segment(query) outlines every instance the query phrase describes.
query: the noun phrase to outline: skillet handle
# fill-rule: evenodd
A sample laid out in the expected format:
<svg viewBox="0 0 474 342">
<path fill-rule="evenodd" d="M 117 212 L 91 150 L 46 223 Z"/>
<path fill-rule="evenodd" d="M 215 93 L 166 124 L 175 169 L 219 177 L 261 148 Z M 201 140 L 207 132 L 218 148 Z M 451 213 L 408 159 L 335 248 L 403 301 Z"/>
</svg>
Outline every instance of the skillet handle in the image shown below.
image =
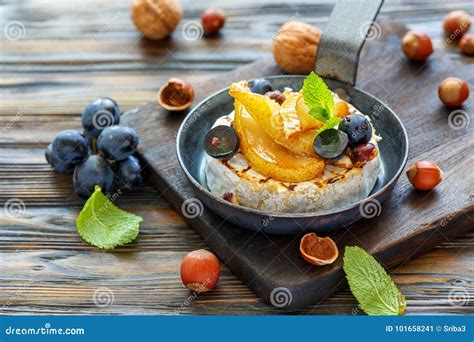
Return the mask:
<svg viewBox="0 0 474 342">
<path fill-rule="evenodd" d="M 383 0 L 338 0 L 329 18 L 329 21 L 322 35 L 318 46 L 315 71 L 320 76 L 344 82 L 352 86 L 355 85 L 360 52 L 371 27 L 382 5 Z M 371 29 L 375 30 L 379 27 L 375 26 Z"/>
</svg>

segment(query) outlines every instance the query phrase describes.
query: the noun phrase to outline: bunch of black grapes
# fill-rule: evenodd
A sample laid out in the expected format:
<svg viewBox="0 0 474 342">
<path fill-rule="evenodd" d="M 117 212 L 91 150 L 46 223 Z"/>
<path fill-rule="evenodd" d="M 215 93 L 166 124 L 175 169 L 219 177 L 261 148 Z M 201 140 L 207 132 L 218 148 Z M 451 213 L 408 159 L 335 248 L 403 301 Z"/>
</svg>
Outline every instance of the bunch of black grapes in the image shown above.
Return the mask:
<svg viewBox="0 0 474 342">
<path fill-rule="evenodd" d="M 134 129 L 119 125 L 121 112 L 117 103 L 112 98 L 99 98 L 89 104 L 84 110 L 82 116 L 83 134 L 75 130 L 65 130 L 58 133 L 46 149 L 45 154 L 47 161 L 57 172 L 68 173 L 73 173 L 73 181 L 76 194 L 87 199 L 94 191 L 95 185 L 99 185 L 104 193 L 109 193 L 115 187 L 130 189 L 134 185 L 141 181 L 141 166 L 139 161 L 134 155 L 140 139 Z"/>
</svg>

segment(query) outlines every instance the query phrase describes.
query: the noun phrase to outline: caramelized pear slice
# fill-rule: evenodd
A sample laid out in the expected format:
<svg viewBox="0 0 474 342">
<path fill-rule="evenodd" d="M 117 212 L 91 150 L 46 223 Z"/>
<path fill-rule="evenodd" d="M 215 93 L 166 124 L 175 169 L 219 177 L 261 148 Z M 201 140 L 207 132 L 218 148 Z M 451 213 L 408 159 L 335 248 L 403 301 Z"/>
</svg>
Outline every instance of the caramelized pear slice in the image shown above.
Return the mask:
<svg viewBox="0 0 474 342">
<path fill-rule="evenodd" d="M 287 139 L 293 136 L 298 133 L 302 130 L 301 124 L 296 110 L 296 105 L 299 97 L 299 93 L 287 93 L 285 101 L 281 104 L 280 111 L 280 115 L 282 122 L 284 134 Z"/>
<path fill-rule="evenodd" d="M 240 102 L 255 120 L 271 138 L 275 142 L 283 146 L 298 155 L 307 156 L 318 158 L 314 152 L 312 145 L 317 134 L 316 130 L 298 134 L 290 138 L 286 138 L 284 132 L 280 112 L 280 105 L 266 96 L 249 92 L 247 82 L 243 81 L 236 83 L 232 83 L 229 94 Z"/>
<path fill-rule="evenodd" d="M 334 103 L 334 116 L 342 118 L 350 114 L 350 110 L 349 106 L 347 102 L 343 100 L 336 100 Z"/>
<path fill-rule="evenodd" d="M 319 121 L 309 114 L 309 110 L 304 101 L 302 94 L 298 94 L 300 95 L 297 102 L 296 109 L 301 124 L 302 130 L 302 132 L 306 132 L 310 130 L 317 130 L 323 126 L 323 122 Z"/>
<path fill-rule="evenodd" d="M 295 154 L 279 144 L 275 143 L 272 139 L 240 103 L 237 99 L 235 102 L 235 110 L 234 127 L 239 137 L 241 152 L 246 158 L 250 166 L 263 175 L 279 181 L 290 182 L 300 182 L 313 179 L 321 175 L 324 169 L 324 162 L 317 158 L 302 156 Z"/>
</svg>

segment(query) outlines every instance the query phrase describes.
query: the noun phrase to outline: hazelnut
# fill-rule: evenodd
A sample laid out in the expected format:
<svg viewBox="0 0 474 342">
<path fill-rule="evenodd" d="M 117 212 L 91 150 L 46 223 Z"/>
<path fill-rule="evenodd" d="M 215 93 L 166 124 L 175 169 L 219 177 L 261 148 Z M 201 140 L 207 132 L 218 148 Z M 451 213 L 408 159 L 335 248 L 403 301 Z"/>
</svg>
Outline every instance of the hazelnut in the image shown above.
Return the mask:
<svg viewBox="0 0 474 342">
<path fill-rule="evenodd" d="M 179 111 L 184 110 L 191 106 L 195 96 L 194 90 L 189 83 L 181 79 L 177 78 L 170 78 L 165 85 L 161 87 L 158 93 L 158 101 L 162 107 L 170 111 Z"/>
<path fill-rule="evenodd" d="M 190 252 L 183 258 L 180 269 L 180 273 L 182 282 L 185 286 L 194 291 L 199 293 L 208 291 L 214 288 L 218 281 L 220 274 L 220 266 L 217 257 L 212 253 L 203 249 Z"/>
<path fill-rule="evenodd" d="M 411 61 L 420 62 L 425 61 L 433 51 L 431 40 L 426 34 L 418 32 L 410 31 L 403 36 L 402 42 L 402 49 L 405 54 Z"/>
<path fill-rule="evenodd" d="M 464 11 L 459 10 L 453 11 L 448 13 L 444 18 L 443 23 L 443 27 L 446 34 L 452 39 L 460 38 L 464 34 L 469 31 L 470 26 L 471 22 L 471 18 L 469 14 Z"/>
<path fill-rule="evenodd" d="M 469 88 L 467 84 L 464 80 L 454 77 L 448 77 L 441 82 L 438 88 L 438 93 L 439 97 L 444 104 L 449 107 L 458 107 L 468 98 L 469 94 Z"/>
<path fill-rule="evenodd" d="M 273 41 L 273 55 L 276 62 L 279 67 L 286 72 L 300 74 L 307 74 L 314 69 L 316 61 L 316 54 L 321 35 L 321 31 L 317 28 L 304 22 L 296 21 L 289 21 L 282 26 L 277 32 Z"/>
<path fill-rule="evenodd" d="M 333 240 L 329 237 L 325 237 L 323 238 L 319 237 L 314 233 L 308 233 L 302 237 L 299 248 L 301 256 L 308 262 L 314 265 L 322 266 L 326 265 L 331 264 L 338 258 L 339 254 L 337 246 Z"/>
<path fill-rule="evenodd" d="M 468 55 L 474 55 L 474 34 L 470 33 L 469 34 L 465 34 L 460 41 L 459 45 L 462 53 Z"/>
<path fill-rule="evenodd" d="M 225 14 L 222 10 L 216 9 L 208 9 L 202 13 L 201 17 L 203 30 L 205 34 L 209 35 L 213 35 L 218 34 L 225 23 L 226 18 Z"/>
<path fill-rule="evenodd" d="M 283 95 L 280 91 L 276 90 L 272 91 L 270 91 L 264 94 L 267 96 L 271 99 L 275 101 L 281 105 L 286 99 L 285 95 Z"/>
<path fill-rule="evenodd" d="M 441 182 L 442 178 L 442 172 L 440 168 L 434 163 L 430 161 L 419 161 L 409 167 L 407 171 L 407 176 L 410 182 L 416 190 L 432 190 Z"/>
<path fill-rule="evenodd" d="M 138 30 L 146 37 L 153 40 L 160 40 L 170 35 L 176 28 L 182 16 L 182 9 L 180 3 L 176 0 L 133 0 L 131 11 L 131 16 L 134 23 Z"/>
</svg>

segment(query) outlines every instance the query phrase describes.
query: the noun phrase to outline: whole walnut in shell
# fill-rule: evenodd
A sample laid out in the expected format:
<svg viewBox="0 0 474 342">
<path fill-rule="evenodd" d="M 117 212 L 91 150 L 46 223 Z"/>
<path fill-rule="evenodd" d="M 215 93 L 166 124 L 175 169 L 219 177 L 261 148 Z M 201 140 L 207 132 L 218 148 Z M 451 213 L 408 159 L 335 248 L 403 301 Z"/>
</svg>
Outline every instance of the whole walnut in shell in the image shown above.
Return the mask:
<svg viewBox="0 0 474 342">
<path fill-rule="evenodd" d="M 319 43 L 321 35 L 321 31 L 317 28 L 304 22 L 296 21 L 291 21 L 284 24 L 277 32 L 273 42 L 273 55 L 276 62 L 280 68 L 289 73 L 303 74 L 307 74 L 315 68 L 316 56 L 317 47 Z"/>
<path fill-rule="evenodd" d="M 134 23 L 138 30 L 144 34 L 147 38 L 155 40 L 163 39 L 171 34 L 176 28 L 182 16 L 182 9 L 180 3 L 176 0 L 133 0 L 131 11 L 131 16 Z"/>
</svg>

